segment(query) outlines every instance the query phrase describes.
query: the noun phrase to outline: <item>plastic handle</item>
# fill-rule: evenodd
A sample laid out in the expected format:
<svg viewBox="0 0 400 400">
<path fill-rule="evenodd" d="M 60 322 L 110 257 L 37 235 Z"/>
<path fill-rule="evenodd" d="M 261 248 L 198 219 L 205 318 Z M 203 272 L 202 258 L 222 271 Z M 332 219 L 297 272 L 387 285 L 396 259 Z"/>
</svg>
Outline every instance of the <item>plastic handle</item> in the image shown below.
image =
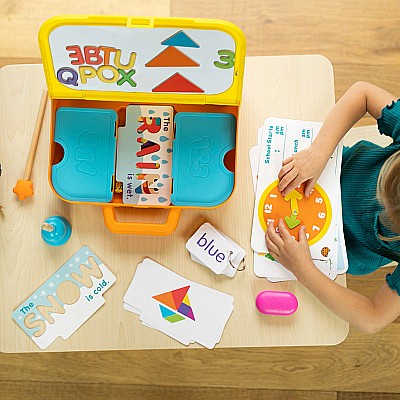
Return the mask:
<svg viewBox="0 0 400 400">
<path fill-rule="evenodd" d="M 168 217 L 165 223 L 152 223 L 130 222 L 120 222 L 116 220 L 115 210 L 114 206 L 107 205 L 102 207 L 105 224 L 110 231 L 114 233 L 123 234 L 151 235 L 158 236 L 165 236 L 171 234 L 176 229 L 181 213 L 181 208 L 174 207 L 169 209 Z"/>
</svg>

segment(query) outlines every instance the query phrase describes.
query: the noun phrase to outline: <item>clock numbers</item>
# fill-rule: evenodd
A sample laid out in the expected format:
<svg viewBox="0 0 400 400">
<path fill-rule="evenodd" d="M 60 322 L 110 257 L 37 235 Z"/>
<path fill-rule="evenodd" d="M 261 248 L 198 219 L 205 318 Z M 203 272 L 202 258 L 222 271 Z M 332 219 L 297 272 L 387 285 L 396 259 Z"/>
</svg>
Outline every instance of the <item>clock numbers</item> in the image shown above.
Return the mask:
<svg viewBox="0 0 400 400">
<path fill-rule="evenodd" d="M 264 208 L 264 212 L 266 213 L 270 213 L 268 214 L 272 213 L 272 204 L 265 204 Z"/>
<path fill-rule="evenodd" d="M 304 187 L 300 186 L 284 197 L 278 190 L 279 180 L 270 183 L 263 193 L 259 201 L 258 210 L 258 215 L 261 227 L 265 233 L 271 222 L 272 222 L 277 233 L 279 233 L 277 226 L 278 219 L 282 218 L 286 227 L 289 231 L 291 236 L 297 237 L 301 224 L 307 227 L 306 237 L 309 245 L 312 245 L 320 240 L 325 234 L 331 223 L 331 207 L 329 199 L 323 189 L 317 183 L 313 192 L 307 199 L 304 195 Z"/>
</svg>

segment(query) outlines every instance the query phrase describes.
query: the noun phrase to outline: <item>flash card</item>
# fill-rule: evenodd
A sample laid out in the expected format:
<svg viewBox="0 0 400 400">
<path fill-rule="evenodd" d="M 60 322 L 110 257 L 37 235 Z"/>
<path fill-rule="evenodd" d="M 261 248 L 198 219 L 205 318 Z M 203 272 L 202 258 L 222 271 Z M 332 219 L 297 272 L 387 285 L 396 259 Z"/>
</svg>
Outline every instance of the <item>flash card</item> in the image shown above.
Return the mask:
<svg viewBox="0 0 400 400">
<path fill-rule="evenodd" d="M 186 244 L 186 248 L 190 253 L 192 260 L 207 267 L 217 274 L 223 274 L 232 278 L 236 273 L 239 265 L 244 260 L 245 254 L 245 250 L 226 235 L 214 227 L 209 223 L 203 223 Z"/>
<path fill-rule="evenodd" d="M 25 332 L 42 350 L 46 348 L 59 336 L 66 340 L 91 316 L 105 303 L 103 296 L 104 292 L 115 282 L 116 278 L 104 264 L 87 246 L 84 246 L 76 253 L 13 312 L 12 317 Z"/>
<path fill-rule="evenodd" d="M 172 180 L 171 176 L 173 110 L 172 106 L 157 106 L 131 105 L 126 108 L 126 124 L 118 129 L 116 180 L 122 183 L 122 202 L 129 204 L 162 205 L 169 205 L 170 201 Z"/>
<path fill-rule="evenodd" d="M 224 328 L 233 310 L 233 297 L 226 294 L 188 280 L 147 258 L 138 266 L 132 282 L 124 297 L 125 308 L 131 311 L 137 310 L 143 323 L 168 335 L 186 345 L 194 341 L 208 348 L 212 348 L 219 342 Z"/>
</svg>

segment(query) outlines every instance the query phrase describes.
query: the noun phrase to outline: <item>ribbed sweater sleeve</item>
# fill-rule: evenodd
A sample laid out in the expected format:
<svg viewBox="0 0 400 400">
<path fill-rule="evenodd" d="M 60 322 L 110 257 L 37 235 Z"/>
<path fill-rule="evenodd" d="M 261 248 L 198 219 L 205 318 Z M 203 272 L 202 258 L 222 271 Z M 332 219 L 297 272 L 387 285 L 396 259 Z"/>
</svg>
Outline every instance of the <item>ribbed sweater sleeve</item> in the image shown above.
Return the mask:
<svg viewBox="0 0 400 400">
<path fill-rule="evenodd" d="M 392 137 L 394 142 L 397 143 L 400 141 L 400 99 L 395 102 L 394 100 L 390 105 L 388 105 L 382 110 L 381 117 L 377 121 L 378 129 L 380 133 L 388 136 Z"/>
<path fill-rule="evenodd" d="M 398 265 L 395 270 L 393 272 L 386 275 L 386 281 L 388 285 L 391 289 L 396 291 L 399 296 L 400 294 L 400 268 Z"/>
</svg>

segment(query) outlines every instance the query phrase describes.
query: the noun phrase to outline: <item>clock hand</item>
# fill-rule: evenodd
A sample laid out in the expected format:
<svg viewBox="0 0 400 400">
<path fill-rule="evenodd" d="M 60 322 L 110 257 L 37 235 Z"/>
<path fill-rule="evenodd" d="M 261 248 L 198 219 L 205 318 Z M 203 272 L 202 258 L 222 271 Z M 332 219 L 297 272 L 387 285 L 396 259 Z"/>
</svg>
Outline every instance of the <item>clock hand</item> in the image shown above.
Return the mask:
<svg viewBox="0 0 400 400">
<path fill-rule="evenodd" d="M 284 198 L 285 201 L 290 201 L 291 214 L 295 216 L 297 216 L 299 213 L 298 205 L 297 200 L 301 200 L 303 197 L 297 190 L 293 190 L 293 191 L 286 195 Z"/>
<path fill-rule="evenodd" d="M 291 230 L 298 226 L 300 224 L 300 220 L 297 219 L 297 215 L 296 215 L 292 213 L 290 217 L 285 216 L 284 219 L 289 229 Z"/>
</svg>

